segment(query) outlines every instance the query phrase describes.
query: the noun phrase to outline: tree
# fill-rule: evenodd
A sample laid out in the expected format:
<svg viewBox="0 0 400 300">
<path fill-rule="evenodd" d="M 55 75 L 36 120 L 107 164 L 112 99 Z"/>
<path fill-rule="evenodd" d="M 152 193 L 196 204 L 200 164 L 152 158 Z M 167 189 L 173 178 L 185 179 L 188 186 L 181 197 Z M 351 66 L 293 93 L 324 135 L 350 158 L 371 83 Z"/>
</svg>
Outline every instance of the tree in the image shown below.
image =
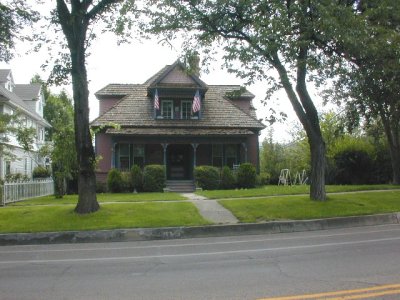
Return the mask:
<svg viewBox="0 0 400 300">
<path fill-rule="evenodd" d="M 13 51 L 17 40 L 25 40 L 30 38 L 22 34 L 21 33 L 22 29 L 27 26 L 38 20 L 38 13 L 30 8 L 26 3 L 26 1 L 20 0 L 13 0 L 11 1 L 3 1 L 0 4 L 0 61 L 8 62 L 12 59 L 14 55 Z"/>
<path fill-rule="evenodd" d="M 216 44 L 224 50 L 225 65 L 229 70 L 246 79 L 250 83 L 257 79 L 265 79 L 272 84 L 270 93 L 280 88 L 284 89 L 300 121 L 306 132 L 311 153 L 310 198 L 314 200 L 326 200 L 325 183 L 325 144 L 321 133 L 317 111 L 307 87 L 307 77 L 311 69 L 319 66 L 320 59 L 319 54 L 314 45 L 312 37 L 316 30 L 315 21 L 319 19 L 319 8 L 323 5 L 313 1 L 284 1 L 276 0 L 264 1 L 236 0 L 232 1 L 214 0 L 199 1 L 171 0 L 149 1 L 153 6 L 149 8 L 150 24 L 144 23 L 143 27 L 147 33 L 163 34 L 167 40 L 177 37 L 177 33 L 184 31 L 186 37 L 184 46 L 189 49 L 203 48 L 205 53 L 211 53 Z M 275 82 L 271 69 L 276 72 L 279 80 Z"/>
<path fill-rule="evenodd" d="M 129 21 L 126 14 L 134 10 L 133 1 L 111 0 L 101 0 L 97 1 L 89 0 L 83 1 L 75 0 L 69 1 L 61 0 L 57 0 L 52 23 L 61 26 L 62 32 L 66 40 L 66 46 L 69 51 L 67 55 L 62 56 L 62 65 L 56 65 L 54 71 L 58 72 L 62 79 L 69 73 L 72 79 L 72 83 L 74 106 L 75 144 L 79 169 L 78 176 L 78 201 L 75 211 L 80 214 L 95 212 L 100 208 L 96 198 L 96 180 L 94 171 L 96 162 L 89 125 L 88 90 L 88 81 L 86 67 L 86 61 L 87 49 L 95 35 L 90 33 L 89 28 L 101 20 L 110 22 L 107 29 L 112 30 L 118 34 L 123 34 L 126 25 L 129 27 Z M 115 17 L 119 11 L 121 17 L 117 19 Z M 113 22 L 115 27 L 110 26 Z"/>
<path fill-rule="evenodd" d="M 336 79 L 332 89 L 326 94 L 340 104 L 345 101 L 347 107 L 348 119 L 352 126 L 357 126 L 361 115 L 368 124 L 377 120 L 382 123 L 389 147 L 393 173 L 392 178 L 393 184 L 400 184 L 400 126 L 399 122 L 400 116 L 400 62 L 398 58 L 400 54 L 400 2 L 387 0 L 377 1 L 373 0 L 361 1 L 355 1 L 339 2 L 333 5 L 324 27 L 328 28 L 334 24 L 335 30 L 328 30 L 329 34 L 322 38 L 316 36 L 316 41 L 331 59 L 332 69 Z M 339 61 L 344 60 L 347 64 Z"/>
</svg>

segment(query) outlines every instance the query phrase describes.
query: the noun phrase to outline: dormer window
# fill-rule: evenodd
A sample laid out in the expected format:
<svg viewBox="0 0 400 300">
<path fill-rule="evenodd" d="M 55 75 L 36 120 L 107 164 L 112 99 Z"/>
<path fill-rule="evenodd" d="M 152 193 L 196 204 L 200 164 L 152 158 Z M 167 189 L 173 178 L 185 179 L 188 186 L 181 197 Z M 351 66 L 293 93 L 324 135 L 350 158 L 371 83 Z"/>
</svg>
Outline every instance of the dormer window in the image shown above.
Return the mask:
<svg viewBox="0 0 400 300">
<path fill-rule="evenodd" d="M 191 118 L 192 102 L 193 101 L 181 101 L 181 119 L 189 119 Z"/>
<path fill-rule="evenodd" d="M 163 118 L 164 119 L 173 119 L 173 101 L 171 100 L 162 100 L 161 103 L 161 115 Z"/>
</svg>

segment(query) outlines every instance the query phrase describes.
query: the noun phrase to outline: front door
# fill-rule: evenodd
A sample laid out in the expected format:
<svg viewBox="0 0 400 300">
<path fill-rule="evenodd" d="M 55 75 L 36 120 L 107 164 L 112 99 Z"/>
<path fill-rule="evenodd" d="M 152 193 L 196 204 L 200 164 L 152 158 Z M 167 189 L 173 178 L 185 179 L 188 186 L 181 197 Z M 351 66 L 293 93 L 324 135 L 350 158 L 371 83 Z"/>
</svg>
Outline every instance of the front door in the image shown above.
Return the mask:
<svg viewBox="0 0 400 300">
<path fill-rule="evenodd" d="M 183 144 L 175 144 L 173 145 L 169 145 L 167 149 L 167 179 L 174 180 L 180 180 L 191 179 L 192 163 L 192 149 L 191 145 Z"/>
</svg>

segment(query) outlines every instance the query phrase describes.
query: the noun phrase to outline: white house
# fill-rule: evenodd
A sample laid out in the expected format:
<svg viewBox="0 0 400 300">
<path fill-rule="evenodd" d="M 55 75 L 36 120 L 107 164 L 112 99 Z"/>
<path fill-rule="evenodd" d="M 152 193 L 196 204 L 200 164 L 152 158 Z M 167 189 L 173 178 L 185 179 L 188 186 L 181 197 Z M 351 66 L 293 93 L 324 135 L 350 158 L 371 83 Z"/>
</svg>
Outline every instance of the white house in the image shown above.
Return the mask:
<svg viewBox="0 0 400 300">
<path fill-rule="evenodd" d="M 36 129 L 36 138 L 31 151 L 25 152 L 18 143 L 16 137 L 12 134 L 7 135 L 8 140 L 7 143 L 11 148 L 11 152 L 17 158 L 13 160 L 0 156 L 0 178 L 4 179 L 7 174 L 21 174 L 31 177 L 33 169 L 39 165 L 45 165 L 44 157 L 39 157 L 37 152 L 44 144 L 45 131 L 50 125 L 43 117 L 44 97 L 41 84 L 15 84 L 12 73 L 10 69 L 0 69 L 0 114 L 14 114 L 18 112 L 23 121 L 23 125 Z"/>
</svg>

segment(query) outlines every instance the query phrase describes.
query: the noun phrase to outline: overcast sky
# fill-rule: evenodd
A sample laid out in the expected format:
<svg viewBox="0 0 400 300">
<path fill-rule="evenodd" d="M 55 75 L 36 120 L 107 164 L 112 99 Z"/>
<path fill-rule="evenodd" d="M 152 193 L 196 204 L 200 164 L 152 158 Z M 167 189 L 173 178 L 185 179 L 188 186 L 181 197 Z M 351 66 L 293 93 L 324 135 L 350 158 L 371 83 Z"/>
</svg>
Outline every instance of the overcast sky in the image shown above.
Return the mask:
<svg viewBox="0 0 400 300">
<path fill-rule="evenodd" d="M 98 117 L 98 102 L 94 95 L 95 92 L 110 83 L 142 83 L 167 64 L 171 64 L 177 60 L 180 54 L 180 50 L 160 45 L 156 39 L 142 42 L 134 41 L 130 44 L 117 45 L 116 40 L 111 34 L 105 34 L 92 44 L 90 50 L 91 54 L 87 61 L 90 98 L 90 120 Z M 16 48 L 18 54 L 8 65 L 0 61 L 0 68 L 11 68 L 16 83 L 28 83 L 34 74 L 39 74 L 43 79 L 47 79 L 50 70 L 42 71 L 40 67 L 49 55 L 44 49 L 42 51 L 25 54 L 29 46 L 19 43 Z M 277 124 L 273 126 L 274 132 L 274 140 L 281 142 L 287 141 L 291 138 L 287 131 L 297 119 L 283 90 L 275 96 L 279 100 L 272 103 L 277 111 L 281 110 L 288 114 L 289 118 L 285 124 Z M 222 60 L 218 60 L 211 65 L 209 74 L 201 73 L 201 79 L 208 84 L 236 84 L 243 85 L 243 81 L 221 68 Z M 267 87 L 265 82 L 259 82 L 246 88 L 256 96 L 253 103 L 257 110 L 257 117 L 264 120 L 268 113 L 261 100 L 265 98 L 265 92 Z M 260 143 L 267 135 L 268 129 L 264 129 L 260 138 Z M 72 88 L 66 85 L 65 89 L 72 95 Z M 51 87 L 54 92 L 61 89 Z M 269 127 L 270 125 L 264 122 Z"/>
</svg>

